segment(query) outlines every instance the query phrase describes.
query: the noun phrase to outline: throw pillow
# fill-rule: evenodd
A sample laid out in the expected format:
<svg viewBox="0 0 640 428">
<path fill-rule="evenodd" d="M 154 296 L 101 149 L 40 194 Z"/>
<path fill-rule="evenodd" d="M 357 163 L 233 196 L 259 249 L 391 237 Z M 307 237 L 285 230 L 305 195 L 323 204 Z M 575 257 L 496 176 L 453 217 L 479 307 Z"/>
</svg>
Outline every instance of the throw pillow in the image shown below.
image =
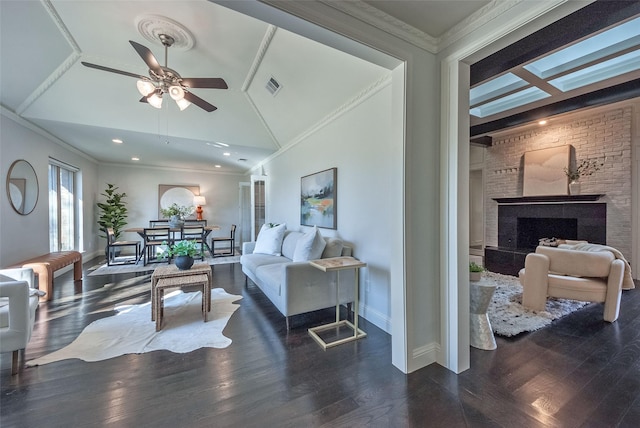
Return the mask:
<svg viewBox="0 0 640 428">
<path fill-rule="evenodd" d="M 40 297 L 42 297 L 46 295 L 46 292 L 42 291 L 38 289 L 33 288 L 29 288 L 29 294 L 30 296 L 34 296 L 36 295 Z"/>
<path fill-rule="evenodd" d="M 285 224 L 281 224 L 274 227 L 263 227 L 258 236 L 255 247 L 253 252 L 256 253 L 266 254 L 280 256 L 282 243 L 286 226 Z"/>
<path fill-rule="evenodd" d="M 316 225 L 312 229 L 299 238 L 294 252 L 293 259 L 294 262 L 313 260 L 320 258 L 325 247 L 326 243 Z"/>
<path fill-rule="evenodd" d="M 343 241 L 338 238 L 331 238 L 327 240 L 325 248 L 322 255 L 322 258 L 340 257 L 342 254 L 343 245 Z"/>
</svg>

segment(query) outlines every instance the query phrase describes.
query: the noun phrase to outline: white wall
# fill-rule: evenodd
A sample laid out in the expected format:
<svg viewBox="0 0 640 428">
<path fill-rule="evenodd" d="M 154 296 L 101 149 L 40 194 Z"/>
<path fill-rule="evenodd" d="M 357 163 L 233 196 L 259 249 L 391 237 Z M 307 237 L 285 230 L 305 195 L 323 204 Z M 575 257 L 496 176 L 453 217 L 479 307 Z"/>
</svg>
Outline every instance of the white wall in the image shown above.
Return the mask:
<svg viewBox="0 0 640 428">
<path fill-rule="evenodd" d="M 401 158 L 398 154 L 399 148 L 391 144 L 391 85 L 389 84 L 368 99 L 264 165 L 265 172 L 268 177 L 267 192 L 268 222 L 286 223 L 288 229 L 303 230 L 307 228 L 300 225 L 300 177 L 337 166 L 337 230 L 319 228 L 323 236 L 336 236 L 353 246 L 355 257 L 367 263 L 367 267 L 361 270 L 360 314 L 384 330 L 389 331 L 391 322 L 390 303 L 390 277 L 391 241 L 398 237 L 390 236 L 389 224 L 395 220 L 391 216 L 394 210 L 389 208 L 389 201 L 393 199 L 394 190 L 389 183 L 397 172 Z"/>
<path fill-rule="evenodd" d="M 0 200 L 0 266 L 4 267 L 49 252 L 48 180 L 48 162 L 50 157 L 79 168 L 82 179 L 82 195 L 81 199 L 84 221 L 82 229 L 83 240 L 82 245 L 83 251 L 91 253 L 96 249 L 92 222 L 97 182 L 97 164 L 87 157 L 70 148 L 65 148 L 64 144 L 59 144 L 24 126 L 20 119 L 11 117 L 3 111 L 0 117 L 0 172 L 3 182 L 2 196 Z M 37 204 L 33 212 L 25 216 L 17 214 L 11 206 L 5 190 L 6 176 L 10 166 L 16 159 L 26 159 L 34 168 L 39 182 L 39 194 Z"/>
<path fill-rule="evenodd" d="M 159 218 L 158 207 L 158 186 L 162 184 L 175 185 L 198 185 L 200 189 L 200 194 L 206 198 L 207 205 L 203 207 L 203 219 L 207 220 L 209 225 L 220 225 L 221 230 L 212 232 L 211 236 L 222 235 L 229 235 L 231 224 L 239 224 L 238 210 L 239 200 L 239 184 L 243 176 L 238 174 L 218 174 L 214 172 L 205 172 L 154 168 L 123 165 L 107 165 L 103 164 L 99 166 L 98 183 L 99 193 L 103 192 L 108 182 L 119 187 L 118 191 L 127 193 L 126 201 L 129 212 L 127 227 L 147 227 L 150 220 Z M 139 239 L 136 233 L 123 235 L 123 239 Z M 93 222 L 97 233 L 97 216 Z M 98 196 L 100 201 L 104 200 L 104 196 Z M 100 240 L 100 245 L 104 245 L 104 241 Z"/>
</svg>

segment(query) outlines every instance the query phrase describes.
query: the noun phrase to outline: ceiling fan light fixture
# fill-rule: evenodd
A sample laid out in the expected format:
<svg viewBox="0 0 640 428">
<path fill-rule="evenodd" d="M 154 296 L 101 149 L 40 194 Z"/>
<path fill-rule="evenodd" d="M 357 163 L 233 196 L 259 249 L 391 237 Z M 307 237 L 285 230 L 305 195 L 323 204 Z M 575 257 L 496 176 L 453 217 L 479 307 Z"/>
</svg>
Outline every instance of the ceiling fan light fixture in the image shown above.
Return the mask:
<svg viewBox="0 0 640 428">
<path fill-rule="evenodd" d="M 146 96 L 148 96 L 153 93 L 156 89 L 155 85 L 150 81 L 141 79 L 137 81 L 137 88 L 141 95 Z"/>
<path fill-rule="evenodd" d="M 182 111 L 184 110 L 191 105 L 191 102 L 190 102 L 183 98 L 184 99 L 176 100 L 176 102 L 181 112 Z"/>
<path fill-rule="evenodd" d="M 173 85 L 169 87 L 169 93 L 172 98 L 177 101 L 182 100 L 184 97 L 185 90 L 180 86 L 178 85 Z"/>
<path fill-rule="evenodd" d="M 160 109 L 162 106 L 162 94 L 157 92 L 147 98 L 148 103 L 155 108 Z"/>
</svg>

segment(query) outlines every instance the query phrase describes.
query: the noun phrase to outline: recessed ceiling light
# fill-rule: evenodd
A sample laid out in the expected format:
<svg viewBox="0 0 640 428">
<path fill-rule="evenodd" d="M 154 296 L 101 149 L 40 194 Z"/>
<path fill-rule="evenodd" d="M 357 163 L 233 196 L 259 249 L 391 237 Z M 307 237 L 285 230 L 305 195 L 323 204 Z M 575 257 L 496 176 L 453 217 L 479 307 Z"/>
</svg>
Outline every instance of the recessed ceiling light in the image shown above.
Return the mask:
<svg viewBox="0 0 640 428">
<path fill-rule="evenodd" d="M 537 123 L 540 125 L 546 125 L 547 123 L 547 121 L 545 120 L 541 120 Z"/>
<path fill-rule="evenodd" d="M 141 160 L 137 157 L 132 157 L 131 160 L 134 161 L 138 161 Z"/>
<path fill-rule="evenodd" d="M 225 156 L 229 156 L 232 154 L 228 152 L 224 152 L 223 155 Z"/>
<path fill-rule="evenodd" d="M 214 165 L 216 169 L 217 168 L 221 168 L 221 165 Z"/>
<path fill-rule="evenodd" d="M 216 144 L 221 145 L 219 146 L 229 147 L 229 145 L 225 143 L 220 142 L 216 142 Z"/>
<path fill-rule="evenodd" d="M 115 139 L 112 139 L 112 142 L 119 144 L 122 144 L 123 142 L 123 140 L 117 138 L 113 138 Z"/>
</svg>

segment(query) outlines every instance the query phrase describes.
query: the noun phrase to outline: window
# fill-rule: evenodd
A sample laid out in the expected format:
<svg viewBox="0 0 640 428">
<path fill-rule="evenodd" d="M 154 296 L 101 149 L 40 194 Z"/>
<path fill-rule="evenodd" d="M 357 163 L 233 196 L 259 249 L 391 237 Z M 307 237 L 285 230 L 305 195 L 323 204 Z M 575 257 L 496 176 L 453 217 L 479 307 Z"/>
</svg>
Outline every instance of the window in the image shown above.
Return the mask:
<svg viewBox="0 0 640 428">
<path fill-rule="evenodd" d="M 49 165 L 49 229 L 50 251 L 61 251 L 74 250 L 76 246 L 76 198 L 76 174 L 78 169 L 50 158 Z"/>
<path fill-rule="evenodd" d="M 625 80 L 634 78 L 640 70 L 640 16 L 632 19 L 527 63 L 513 68 L 509 72 L 482 83 L 470 89 L 470 114 L 475 118 L 485 118 L 550 97 L 559 97 L 564 93 L 575 91 L 572 96 L 584 93 L 590 85 L 597 83 L 608 86 L 620 83 L 624 75 L 628 75 Z"/>
</svg>

